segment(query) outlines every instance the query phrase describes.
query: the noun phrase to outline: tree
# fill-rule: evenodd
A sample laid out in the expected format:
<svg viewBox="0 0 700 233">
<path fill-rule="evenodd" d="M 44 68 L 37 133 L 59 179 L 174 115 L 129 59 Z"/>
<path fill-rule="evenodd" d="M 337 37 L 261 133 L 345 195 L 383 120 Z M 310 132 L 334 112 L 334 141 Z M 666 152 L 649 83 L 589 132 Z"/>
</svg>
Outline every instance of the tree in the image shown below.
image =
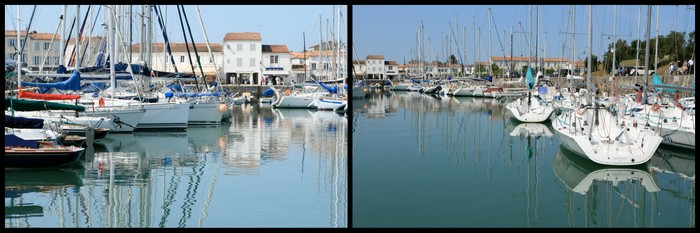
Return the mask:
<svg viewBox="0 0 700 233">
<path fill-rule="evenodd" d="M 591 55 L 591 60 L 594 62 L 590 65 L 592 65 L 592 71 L 590 72 L 594 72 L 598 70 L 597 65 L 598 63 L 599 65 L 598 58 L 596 55 Z M 587 70 L 588 64 L 588 58 L 586 58 L 585 62 L 584 60 L 584 65 Z"/>
<path fill-rule="evenodd" d="M 456 58 L 455 55 L 450 55 L 449 62 L 450 63 L 455 64 L 459 64 L 459 63 Z"/>
</svg>

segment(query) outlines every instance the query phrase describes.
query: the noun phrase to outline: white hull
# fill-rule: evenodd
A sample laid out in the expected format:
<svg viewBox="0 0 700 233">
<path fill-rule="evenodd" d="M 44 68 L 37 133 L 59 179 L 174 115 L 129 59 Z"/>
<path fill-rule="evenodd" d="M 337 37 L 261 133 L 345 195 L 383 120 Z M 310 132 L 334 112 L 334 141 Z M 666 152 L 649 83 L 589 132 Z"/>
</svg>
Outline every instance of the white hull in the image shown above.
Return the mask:
<svg viewBox="0 0 700 233">
<path fill-rule="evenodd" d="M 134 131 L 136 126 L 141 120 L 145 114 L 146 111 L 142 109 L 135 109 L 131 110 L 125 109 L 107 109 L 109 108 L 92 111 L 88 111 L 78 114 L 81 116 L 109 117 L 112 117 L 114 122 L 114 126 L 109 133 L 129 133 Z"/>
<path fill-rule="evenodd" d="M 137 125 L 137 129 L 186 129 L 188 124 L 190 103 L 150 103 L 143 105 L 146 111 L 142 119 Z"/>
<path fill-rule="evenodd" d="M 695 148 L 695 121 L 694 116 L 677 107 L 661 107 L 655 112 L 651 110 L 651 106 L 647 105 L 638 105 L 634 108 L 641 108 L 641 112 L 634 113 L 636 119 L 642 124 L 649 124 L 651 128 L 656 130 L 663 139 L 662 143 L 669 145 L 690 148 Z"/>
<path fill-rule="evenodd" d="M 318 110 L 337 110 L 345 108 L 346 105 L 347 107 L 347 101 L 343 100 L 324 99 L 320 99 L 316 101 L 315 105 L 316 105 Z"/>
<path fill-rule="evenodd" d="M 314 99 L 315 99 L 313 95 L 308 94 L 304 94 L 302 95 L 296 95 L 284 96 L 280 97 L 280 100 L 273 104 L 274 107 L 281 108 L 314 108 L 315 106 L 313 105 Z"/>
<path fill-rule="evenodd" d="M 642 164 L 649 161 L 661 142 L 662 139 L 655 133 L 642 125 L 634 126 L 629 120 L 621 119 L 617 119 L 613 116 L 607 110 L 599 109 L 599 125 L 591 129 L 590 127 L 594 125 L 594 109 L 586 109 L 585 111 L 581 110 L 568 111 L 558 116 L 552 123 L 553 127 L 559 136 L 562 145 L 574 152 L 596 163 L 607 165 L 625 166 Z"/>
<path fill-rule="evenodd" d="M 189 113 L 188 124 L 193 125 L 216 125 L 220 124 L 225 111 L 224 112 L 220 111 L 221 102 L 198 102 L 196 103 L 191 103 L 191 108 L 189 109 Z"/>
<path fill-rule="evenodd" d="M 532 123 L 538 123 L 546 121 L 552 114 L 554 110 L 553 106 L 546 104 L 542 105 L 542 104 L 539 100 L 535 98 L 531 98 L 531 103 L 529 106 L 527 103 L 527 98 L 522 98 L 511 102 L 506 105 L 506 109 L 509 111 L 510 115 L 519 121 L 523 122 Z"/>
<path fill-rule="evenodd" d="M 409 91 L 409 87 L 411 87 L 411 85 L 407 84 L 398 84 L 393 86 L 392 86 L 390 90 L 393 91 Z"/>
</svg>

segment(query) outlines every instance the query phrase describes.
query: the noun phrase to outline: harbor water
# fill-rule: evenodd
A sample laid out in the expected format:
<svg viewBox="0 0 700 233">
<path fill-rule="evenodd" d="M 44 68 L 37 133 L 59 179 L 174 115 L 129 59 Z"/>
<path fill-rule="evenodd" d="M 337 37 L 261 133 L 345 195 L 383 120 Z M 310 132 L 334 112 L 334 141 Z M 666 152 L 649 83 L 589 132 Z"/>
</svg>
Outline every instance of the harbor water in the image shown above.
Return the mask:
<svg viewBox="0 0 700 233">
<path fill-rule="evenodd" d="M 45 227 L 114 228 L 152 228 L 239 227 L 304 227 L 345 228 L 348 222 L 347 117 L 341 114 L 302 109 L 272 109 L 269 104 L 236 105 L 231 109 L 232 121 L 209 127 L 189 127 L 183 132 L 136 132 L 128 134 L 111 134 L 88 148 L 79 165 L 58 169 L 5 169 L 5 228 Z"/>
<path fill-rule="evenodd" d="M 352 228 L 375 227 L 467 227 L 534 228 L 538 227 L 645 228 L 658 227 L 695 228 L 695 152 L 661 146 L 649 162 L 639 166 L 627 167 L 600 166 L 562 147 L 549 120 L 542 123 L 521 123 L 511 119 L 504 106 L 508 102 L 485 98 L 434 96 L 413 92 L 395 92 L 374 90 L 368 99 L 353 99 L 352 146 Z"/>
</svg>

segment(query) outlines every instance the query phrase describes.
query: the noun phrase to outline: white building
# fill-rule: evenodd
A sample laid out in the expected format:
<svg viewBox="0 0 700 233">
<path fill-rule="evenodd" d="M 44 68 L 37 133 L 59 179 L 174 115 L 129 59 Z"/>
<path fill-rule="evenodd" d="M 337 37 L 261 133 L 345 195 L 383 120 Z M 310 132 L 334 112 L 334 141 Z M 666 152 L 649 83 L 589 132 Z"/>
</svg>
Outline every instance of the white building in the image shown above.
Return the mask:
<svg viewBox="0 0 700 233">
<path fill-rule="evenodd" d="M 398 80 L 399 70 L 398 63 L 395 61 L 384 61 L 384 74 L 387 80 Z"/>
<path fill-rule="evenodd" d="M 217 73 L 222 70 L 221 63 L 223 55 L 222 44 L 210 44 L 208 48 L 206 43 L 195 43 L 196 48 L 199 61 L 194 52 L 195 48 L 191 44 L 179 43 L 169 43 L 171 53 L 167 52 L 167 46 L 163 43 L 151 43 L 151 60 L 152 64 L 148 64 L 151 69 L 159 71 L 176 72 L 175 68 L 177 68 L 177 72 L 185 74 L 193 74 L 192 68 L 194 65 L 194 75 L 201 76 L 203 71 L 206 78 L 207 82 L 215 81 Z M 133 63 L 141 62 L 140 53 L 140 44 L 131 45 L 131 58 Z M 175 60 L 174 66 L 171 60 Z M 188 47 L 190 52 L 188 57 Z M 210 55 L 209 48 L 212 50 Z M 171 59 L 170 54 L 172 54 L 172 59 Z"/>
<path fill-rule="evenodd" d="M 374 79 L 379 80 L 384 80 L 385 78 L 385 69 L 384 56 L 382 55 L 367 55 L 366 60 L 366 71 L 365 71 L 367 79 L 370 80 Z"/>
<path fill-rule="evenodd" d="M 290 52 L 290 57 L 292 69 L 289 80 L 290 85 L 292 82 L 296 83 L 300 83 L 304 82 L 304 77 L 308 76 L 309 68 L 307 65 L 307 62 L 309 58 L 309 54 L 308 50 L 307 52 Z"/>
<path fill-rule="evenodd" d="M 364 79 L 365 78 L 366 62 L 365 60 L 354 60 L 352 61 L 353 67 L 353 77 L 360 79 Z"/>
<path fill-rule="evenodd" d="M 223 51 L 224 61 L 222 65 L 226 79 L 226 83 L 241 84 L 259 84 L 259 78 L 261 71 L 262 45 L 262 40 L 260 34 L 256 32 L 237 32 L 235 33 L 227 33 L 223 40 L 224 44 Z"/>
<path fill-rule="evenodd" d="M 262 59 L 263 75 L 271 80 L 274 85 L 281 85 L 276 81 L 278 77 L 282 83 L 290 83 L 291 79 L 290 75 L 291 75 L 292 66 L 290 54 L 289 50 L 286 45 L 262 45 Z"/>
<path fill-rule="evenodd" d="M 331 50 L 325 50 L 321 51 L 317 50 L 312 50 L 307 52 L 308 56 L 307 65 L 309 68 L 309 76 L 315 76 L 317 81 L 323 81 L 338 80 L 343 78 L 347 75 L 346 68 L 346 54 L 344 50 L 335 53 Z M 335 66 L 337 70 L 332 68 Z M 340 58 L 333 58 L 338 57 Z"/>
<path fill-rule="evenodd" d="M 27 67 L 29 70 L 38 71 L 42 61 L 44 65 L 44 70 L 56 70 L 60 62 L 60 42 L 60 37 L 51 33 L 38 33 L 35 31 L 31 31 L 27 40 L 27 46 L 23 49 L 22 62 L 27 63 Z M 17 41 L 17 30 L 5 30 L 5 58 L 16 59 L 17 53 L 21 46 Z M 24 41 L 24 37 L 27 35 L 26 31 L 20 31 L 20 41 Z M 52 46 L 51 43 L 53 37 L 54 41 Z"/>
</svg>

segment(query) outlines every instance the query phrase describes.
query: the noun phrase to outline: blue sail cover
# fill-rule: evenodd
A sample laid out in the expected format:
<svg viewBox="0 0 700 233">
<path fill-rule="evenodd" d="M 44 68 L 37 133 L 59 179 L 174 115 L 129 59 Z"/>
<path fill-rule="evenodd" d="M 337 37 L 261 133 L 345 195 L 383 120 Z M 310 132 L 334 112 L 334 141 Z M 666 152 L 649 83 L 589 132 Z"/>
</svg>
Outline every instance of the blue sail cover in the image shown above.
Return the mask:
<svg viewBox="0 0 700 233">
<path fill-rule="evenodd" d="M 40 87 L 43 93 L 50 88 L 55 88 L 61 90 L 73 90 L 75 91 L 80 90 L 81 86 L 80 85 L 80 73 L 77 71 L 73 71 L 73 73 L 69 79 L 67 80 L 54 83 L 40 83 L 22 82 L 22 86 L 27 86 Z"/>
<path fill-rule="evenodd" d="M 337 93 L 338 89 L 337 86 L 329 87 L 325 85 L 324 84 L 319 82 L 314 79 L 311 79 L 315 82 L 320 85 L 331 93 Z"/>
<path fill-rule="evenodd" d="M 261 94 L 265 97 L 272 97 L 274 94 L 274 90 L 271 88 L 269 88 Z"/>
<path fill-rule="evenodd" d="M 659 74 L 654 73 L 652 83 L 655 84 L 664 84 L 658 75 Z M 663 89 L 664 92 L 669 93 L 674 93 L 678 91 L 677 89 L 667 88 L 656 88 L 655 90 L 658 92 L 662 90 L 660 89 Z M 670 84 L 666 84 L 665 85 L 671 86 L 675 86 L 677 85 Z"/>
<path fill-rule="evenodd" d="M 531 68 L 529 66 L 526 72 L 526 84 L 528 88 L 528 90 L 530 90 L 534 87 L 535 83 Z"/>
<path fill-rule="evenodd" d="M 22 147 L 37 148 L 39 147 L 39 143 L 35 141 L 31 141 L 20 138 L 13 134 L 6 134 L 4 144 L 5 142 L 5 146 L 16 147 Z"/>
<path fill-rule="evenodd" d="M 39 129 L 43 128 L 44 124 L 44 119 L 38 118 L 33 118 L 17 117 L 5 115 L 5 121 L 4 119 L 5 127 L 14 128 L 20 128 Z"/>
</svg>

